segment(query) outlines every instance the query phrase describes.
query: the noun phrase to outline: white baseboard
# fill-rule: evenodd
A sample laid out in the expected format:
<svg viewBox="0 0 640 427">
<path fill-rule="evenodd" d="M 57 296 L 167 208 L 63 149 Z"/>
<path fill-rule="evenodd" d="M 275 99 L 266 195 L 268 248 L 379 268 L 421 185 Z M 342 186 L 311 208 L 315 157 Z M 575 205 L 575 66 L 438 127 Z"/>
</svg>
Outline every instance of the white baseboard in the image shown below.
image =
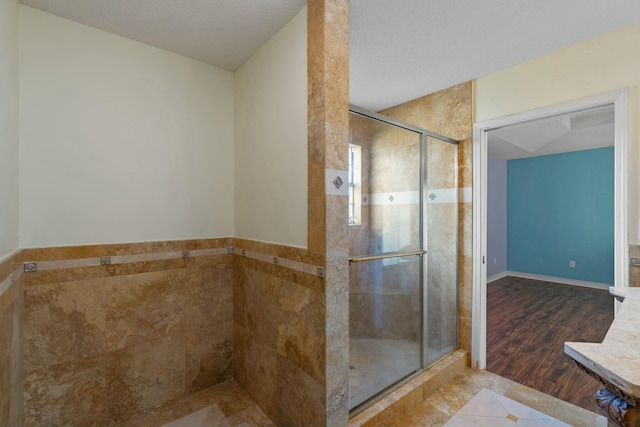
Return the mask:
<svg viewBox="0 0 640 427">
<path fill-rule="evenodd" d="M 491 283 L 492 282 L 508 276 L 508 272 L 507 271 L 503 271 L 503 272 L 498 273 L 491 276 L 487 277 L 487 283 Z"/>
<path fill-rule="evenodd" d="M 519 272 L 507 271 L 504 276 L 509 276 L 529 279 L 552 282 L 556 283 L 600 289 L 608 290 L 610 286 L 613 286 L 613 284 L 602 283 L 585 281 L 549 276 L 526 273 Z M 486 282 L 489 283 L 489 277 Z"/>
</svg>

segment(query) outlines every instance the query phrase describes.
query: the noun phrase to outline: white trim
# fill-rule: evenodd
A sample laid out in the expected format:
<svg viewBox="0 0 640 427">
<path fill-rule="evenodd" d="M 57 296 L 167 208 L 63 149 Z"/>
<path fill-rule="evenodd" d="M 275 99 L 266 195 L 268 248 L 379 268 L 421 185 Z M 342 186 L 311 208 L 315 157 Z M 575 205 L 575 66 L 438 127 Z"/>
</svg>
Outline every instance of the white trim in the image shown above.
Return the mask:
<svg viewBox="0 0 640 427">
<path fill-rule="evenodd" d="M 614 287 L 619 288 L 628 288 L 628 194 L 627 190 L 628 162 L 628 134 L 629 130 L 628 89 L 623 89 L 568 102 L 480 122 L 473 125 L 473 201 L 473 240 L 472 338 L 471 358 L 473 368 L 486 369 L 486 265 L 482 262 L 486 254 L 486 239 L 487 133 L 492 130 L 511 125 L 600 106 L 613 104 L 615 113 L 615 133 L 614 148 L 615 152 L 614 241 Z M 619 306 L 616 302 L 616 314 Z"/>
<path fill-rule="evenodd" d="M 628 133 L 629 126 L 628 91 L 625 89 L 619 93 L 614 102 L 615 153 L 614 166 L 615 175 L 614 194 L 614 288 L 625 289 L 629 284 L 629 253 L 628 230 Z M 621 303 L 617 299 L 614 308 L 616 316 Z"/>
<path fill-rule="evenodd" d="M 486 282 L 489 283 L 503 278 L 508 276 L 509 274 L 509 272 L 508 271 L 504 271 L 488 277 L 487 278 Z"/>
<path fill-rule="evenodd" d="M 514 277 L 529 279 L 556 283 L 597 289 L 608 290 L 611 284 L 594 282 L 571 279 L 559 277 L 541 275 L 521 272 L 507 271 L 504 275 Z"/>
<path fill-rule="evenodd" d="M 473 178 L 472 190 L 473 194 L 472 214 L 473 222 L 472 229 L 473 243 L 472 273 L 473 277 L 472 298 L 472 326 L 471 349 L 471 367 L 478 369 L 486 369 L 486 262 L 485 264 L 487 225 L 486 219 L 487 203 L 486 193 L 487 181 L 487 130 L 474 123 L 473 130 L 473 168 L 472 172 Z"/>
</svg>

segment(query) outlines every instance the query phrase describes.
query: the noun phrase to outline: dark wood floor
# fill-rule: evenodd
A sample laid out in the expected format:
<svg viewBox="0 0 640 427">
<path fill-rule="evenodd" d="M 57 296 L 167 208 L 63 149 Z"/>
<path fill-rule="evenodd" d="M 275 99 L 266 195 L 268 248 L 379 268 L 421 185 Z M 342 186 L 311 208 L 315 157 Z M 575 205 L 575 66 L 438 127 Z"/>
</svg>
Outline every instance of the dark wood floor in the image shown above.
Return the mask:
<svg viewBox="0 0 640 427">
<path fill-rule="evenodd" d="M 607 291 L 520 278 L 506 277 L 487 284 L 487 370 L 594 412 L 598 410 L 594 401 L 596 391 L 601 387 L 599 383 L 577 368 L 563 350 L 563 342 L 568 341 L 601 342 L 613 319 L 613 299 Z"/>
</svg>

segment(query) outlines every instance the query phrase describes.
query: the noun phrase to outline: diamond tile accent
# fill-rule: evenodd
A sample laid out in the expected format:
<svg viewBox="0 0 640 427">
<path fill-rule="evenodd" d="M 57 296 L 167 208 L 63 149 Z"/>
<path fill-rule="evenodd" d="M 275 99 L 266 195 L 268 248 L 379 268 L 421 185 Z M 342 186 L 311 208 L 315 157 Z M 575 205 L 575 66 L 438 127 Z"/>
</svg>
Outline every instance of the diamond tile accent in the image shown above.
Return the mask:
<svg viewBox="0 0 640 427">
<path fill-rule="evenodd" d="M 396 199 L 395 198 L 393 195 L 390 195 L 388 199 L 390 202 L 394 202 L 392 201 Z"/>
<path fill-rule="evenodd" d="M 338 190 L 343 184 L 343 183 L 342 179 L 338 176 L 333 181 L 333 183 Z"/>
</svg>

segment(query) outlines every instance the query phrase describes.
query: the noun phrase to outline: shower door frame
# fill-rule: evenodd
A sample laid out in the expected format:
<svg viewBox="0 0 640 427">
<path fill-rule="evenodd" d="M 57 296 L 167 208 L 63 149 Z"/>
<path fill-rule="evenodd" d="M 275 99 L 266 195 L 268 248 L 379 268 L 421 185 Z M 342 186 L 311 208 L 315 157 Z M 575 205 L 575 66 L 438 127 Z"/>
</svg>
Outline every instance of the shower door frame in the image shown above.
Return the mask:
<svg viewBox="0 0 640 427">
<path fill-rule="evenodd" d="M 410 256 L 420 256 L 422 260 L 419 273 L 421 312 L 421 333 L 420 358 L 421 366 L 418 370 L 399 380 L 369 398 L 349 411 L 349 416 L 353 417 L 387 395 L 394 391 L 431 367 L 441 359 L 429 361 L 425 345 L 427 341 L 427 305 L 428 301 L 425 294 L 425 285 L 428 281 L 426 276 L 428 271 L 426 263 L 428 252 L 428 246 L 425 250 L 425 245 L 428 240 L 427 229 L 425 225 L 427 176 L 427 148 L 428 136 L 458 146 L 460 142 L 453 139 L 375 112 L 350 104 L 348 112 L 373 120 L 415 132 L 419 135 L 420 170 L 419 193 L 419 250 L 406 253 L 395 253 L 390 256 L 383 254 L 377 256 L 349 257 L 349 263 L 366 260 L 391 257 Z M 458 178 L 458 159 L 456 158 L 455 170 L 456 191 L 459 191 Z M 456 225 L 456 258 L 458 256 L 459 237 Z M 459 326 L 456 335 L 457 348 L 459 346 Z M 456 280 L 458 276 L 458 266 L 456 261 Z M 458 213 L 456 208 L 456 224 L 458 223 Z"/>
</svg>

